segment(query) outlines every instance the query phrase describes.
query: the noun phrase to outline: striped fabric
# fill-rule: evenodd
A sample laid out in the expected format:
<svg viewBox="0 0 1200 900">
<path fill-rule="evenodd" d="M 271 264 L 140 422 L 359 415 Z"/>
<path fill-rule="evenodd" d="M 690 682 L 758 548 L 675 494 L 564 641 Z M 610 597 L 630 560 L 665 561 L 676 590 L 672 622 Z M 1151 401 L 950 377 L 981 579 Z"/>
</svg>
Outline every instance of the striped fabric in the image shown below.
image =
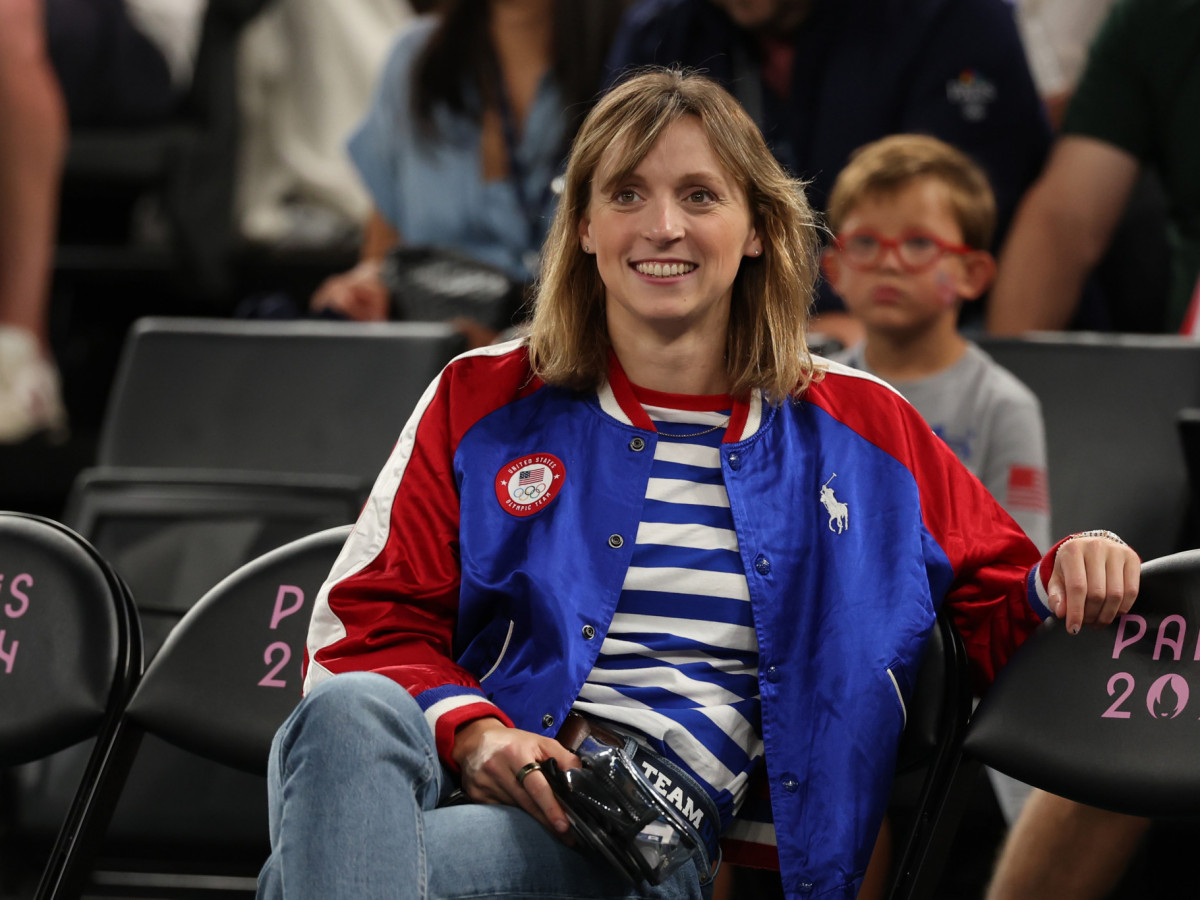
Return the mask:
<svg viewBox="0 0 1200 900">
<path fill-rule="evenodd" d="M 726 407 L 723 411 L 680 410 L 644 405 L 660 433 L 636 543 L 616 612 L 596 664 L 575 705 L 575 709 L 650 738 L 651 746 L 684 768 L 710 792 L 720 812 L 722 828 L 727 827 L 745 796 L 749 775 L 762 752 L 757 666 L 758 650 L 748 590 L 718 455 L 729 414 L 729 398 L 712 398 Z"/>
</svg>

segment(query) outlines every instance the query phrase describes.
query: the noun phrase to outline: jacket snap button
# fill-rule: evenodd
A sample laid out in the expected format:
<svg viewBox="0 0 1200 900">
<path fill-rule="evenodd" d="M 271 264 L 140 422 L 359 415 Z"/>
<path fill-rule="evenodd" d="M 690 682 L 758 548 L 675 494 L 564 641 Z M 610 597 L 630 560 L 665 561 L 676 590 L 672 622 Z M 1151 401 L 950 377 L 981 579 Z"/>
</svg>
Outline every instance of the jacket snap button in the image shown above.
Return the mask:
<svg viewBox="0 0 1200 900">
<path fill-rule="evenodd" d="M 800 891 L 807 893 L 811 892 L 814 886 L 813 882 L 808 880 L 802 880 L 798 886 Z"/>
<path fill-rule="evenodd" d="M 642 437 L 638 436 L 631 439 L 628 446 L 633 452 L 639 452 L 643 450 L 646 444 L 645 441 Z"/>
<path fill-rule="evenodd" d="M 784 790 L 790 793 L 794 793 L 798 790 L 799 784 L 798 778 L 793 773 L 784 773 L 781 780 L 781 783 Z"/>
<path fill-rule="evenodd" d="M 592 640 L 595 636 L 595 628 L 589 624 L 583 627 L 582 634 L 585 640 Z"/>
<path fill-rule="evenodd" d="M 782 675 L 778 668 L 778 667 L 772 665 L 767 668 L 766 673 L 766 677 L 769 682 L 773 684 L 778 683 L 781 679 Z"/>
<path fill-rule="evenodd" d="M 551 714 L 547 714 L 543 716 L 542 722 L 543 728 L 547 729 L 552 727 L 555 723 L 555 719 Z"/>
<path fill-rule="evenodd" d="M 763 555 L 758 555 L 754 564 L 756 570 L 759 574 L 764 576 L 769 574 L 771 570 L 771 565 L 769 560 Z"/>
<path fill-rule="evenodd" d="M 739 454 L 735 452 L 729 454 L 727 458 L 729 466 L 732 470 L 737 471 L 741 469 L 741 459 Z"/>
<path fill-rule="evenodd" d="M 624 541 L 622 536 L 618 534 L 612 534 L 608 539 L 609 546 L 615 549 L 620 549 L 623 545 Z"/>
</svg>

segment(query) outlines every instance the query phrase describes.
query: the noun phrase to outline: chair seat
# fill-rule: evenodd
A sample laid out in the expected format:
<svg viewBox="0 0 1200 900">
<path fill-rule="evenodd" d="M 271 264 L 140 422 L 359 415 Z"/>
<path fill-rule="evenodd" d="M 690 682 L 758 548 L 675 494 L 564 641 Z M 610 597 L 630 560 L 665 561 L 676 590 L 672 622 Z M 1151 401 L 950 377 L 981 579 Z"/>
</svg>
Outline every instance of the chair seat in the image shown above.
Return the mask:
<svg viewBox="0 0 1200 900">
<path fill-rule="evenodd" d="M 1129 814 L 1148 816 L 1186 816 L 1200 814 L 1200 766 L 1196 766 L 1200 727 L 1200 549 L 1152 560 L 1143 566 L 1140 594 L 1132 612 L 1105 629 L 1085 629 L 1072 637 L 1058 620 L 1049 620 L 1018 650 L 976 712 L 966 736 L 965 751 L 995 768 L 1042 789 L 1091 805 Z"/>
</svg>

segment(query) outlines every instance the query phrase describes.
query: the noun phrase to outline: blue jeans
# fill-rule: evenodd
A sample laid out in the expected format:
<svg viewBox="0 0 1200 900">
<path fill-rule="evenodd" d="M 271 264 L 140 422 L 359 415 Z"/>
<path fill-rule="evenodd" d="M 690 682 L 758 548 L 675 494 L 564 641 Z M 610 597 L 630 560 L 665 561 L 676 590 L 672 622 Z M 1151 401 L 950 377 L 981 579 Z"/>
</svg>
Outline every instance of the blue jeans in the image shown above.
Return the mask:
<svg viewBox="0 0 1200 900">
<path fill-rule="evenodd" d="M 652 898 L 656 900 L 700 900 L 708 895 L 690 861 L 659 887 L 631 885 L 609 864 L 566 846 L 520 808 L 471 804 L 442 807 L 456 785 L 437 757 L 433 736 L 416 702 L 403 688 L 379 674 L 341 674 L 320 684 L 304 699 L 275 736 L 268 771 L 272 854 L 259 877 L 258 898 L 388 900 L 439 898 Z"/>
</svg>

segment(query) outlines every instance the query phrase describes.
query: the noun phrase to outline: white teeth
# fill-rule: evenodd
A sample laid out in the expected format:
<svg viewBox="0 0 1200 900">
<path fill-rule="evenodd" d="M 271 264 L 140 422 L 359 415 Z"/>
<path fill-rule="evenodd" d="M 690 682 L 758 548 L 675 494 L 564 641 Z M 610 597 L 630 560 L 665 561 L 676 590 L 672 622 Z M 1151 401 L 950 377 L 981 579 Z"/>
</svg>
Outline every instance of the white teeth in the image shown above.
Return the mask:
<svg viewBox="0 0 1200 900">
<path fill-rule="evenodd" d="M 669 264 L 655 263 L 638 263 L 635 268 L 639 273 L 655 277 L 674 277 L 689 273 L 697 267 L 693 264 L 685 263 L 673 263 Z"/>
</svg>

